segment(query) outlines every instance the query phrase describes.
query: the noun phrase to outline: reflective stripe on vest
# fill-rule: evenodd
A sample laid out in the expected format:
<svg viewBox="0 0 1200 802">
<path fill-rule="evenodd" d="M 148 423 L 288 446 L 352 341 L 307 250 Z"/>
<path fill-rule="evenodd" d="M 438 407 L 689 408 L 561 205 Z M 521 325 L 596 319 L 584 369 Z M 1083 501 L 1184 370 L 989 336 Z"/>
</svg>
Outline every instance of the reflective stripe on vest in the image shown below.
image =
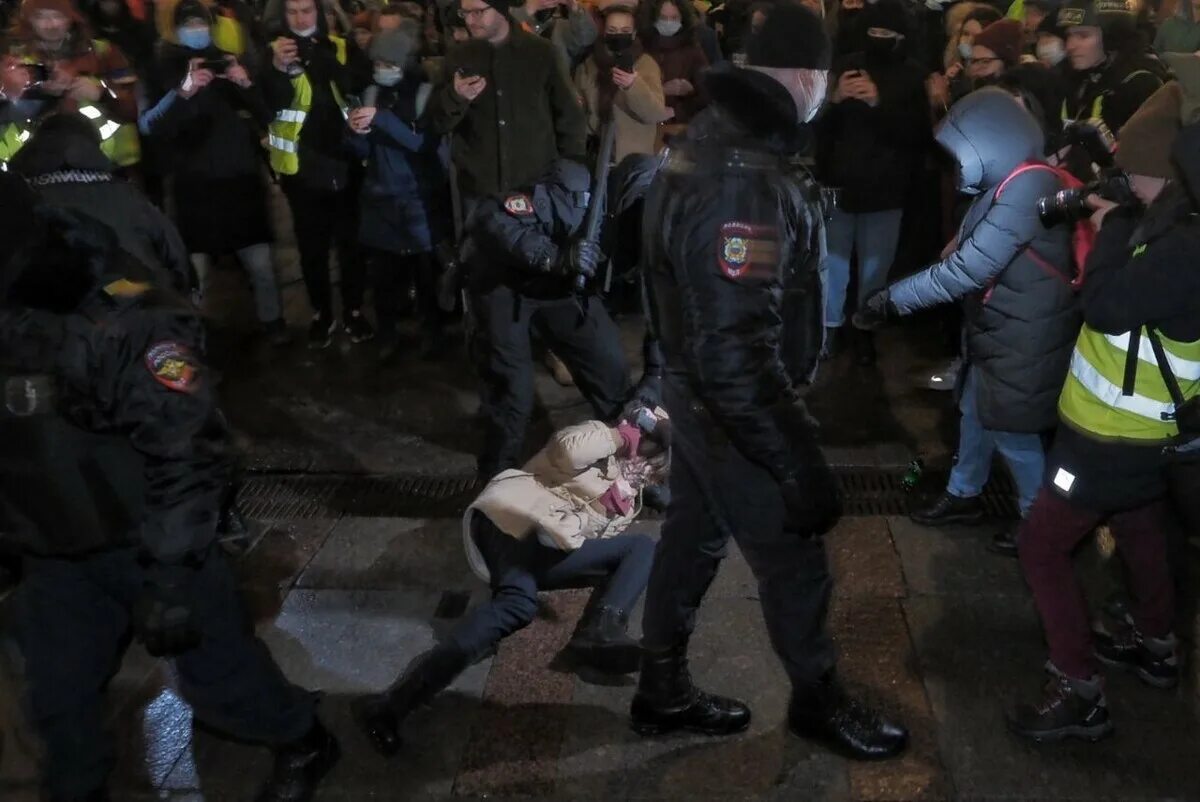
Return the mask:
<svg viewBox="0 0 1200 802">
<path fill-rule="evenodd" d="M 1144 329 L 1140 338 L 1136 376 L 1131 396 L 1124 393 L 1125 369 L 1131 334 L 1104 335 L 1084 324 L 1077 341 L 1069 374 L 1059 401 L 1059 411 L 1063 418 L 1083 431 L 1106 438 L 1146 441 L 1167 441 L 1179 433 L 1172 418 L 1174 407 Z M 1169 339 L 1159 333 L 1159 337 L 1185 399 L 1200 395 L 1200 342 L 1180 343 Z"/>
<path fill-rule="evenodd" d="M 291 80 L 294 93 L 290 106 L 277 112 L 268 129 L 268 146 L 272 170 L 281 175 L 294 175 L 300 170 L 298 151 L 302 128 L 312 105 L 312 87 L 306 72 Z M 338 37 L 329 37 L 335 46 L 337 61 L 342 64 L 346 63 L 346 41 Z M 335 100 L 345 116 L 348 112 L 348 107 L 335 83 L 331 82 L 330 86 Z"/>
<path fill-rule="evenodd" d="M 0 169 L 6 169 L 7 163 L 21 149 L 31 136 L 31 131 L 25 124 L 14 122 L 5 126 L 0 133 Z"/>
</svg>

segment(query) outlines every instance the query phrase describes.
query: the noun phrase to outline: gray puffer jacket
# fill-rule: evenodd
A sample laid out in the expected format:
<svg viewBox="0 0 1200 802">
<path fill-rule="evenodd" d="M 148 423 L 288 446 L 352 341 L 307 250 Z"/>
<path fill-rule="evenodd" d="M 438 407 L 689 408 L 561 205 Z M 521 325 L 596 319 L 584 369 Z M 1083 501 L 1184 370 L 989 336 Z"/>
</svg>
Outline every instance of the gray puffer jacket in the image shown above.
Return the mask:
<svg viewBox="0 0 1200 802">
<path fill-rule="evenodd" d="M 1037 200 L 1063 188 L 1057 176 L 1050 169 L 1030 169 L 1004 182 L 1021 164 L 1041 159 L 1044 137 L 1035 120 L 1004 90 L 988 88 L 972 93 L 954 106 L 936 134 L 937 141 L 959 162 L 961 191 L 978 194 L 959 229 L 956 248 L 948 257 L 890 287 L 890 299 L 901 315 L 960 299 L 964 301 L 967 360 L 979 375 L 979 415 L 985 427 L 997 431 L 1038 432 L 1055 427 L 1057 398 L 1062 386 L 1081 319 L 1071 282 L 1071 225 L 1060 225 L 1048 230 L 1041 224 L 1036 210 Z"/>
</svg>

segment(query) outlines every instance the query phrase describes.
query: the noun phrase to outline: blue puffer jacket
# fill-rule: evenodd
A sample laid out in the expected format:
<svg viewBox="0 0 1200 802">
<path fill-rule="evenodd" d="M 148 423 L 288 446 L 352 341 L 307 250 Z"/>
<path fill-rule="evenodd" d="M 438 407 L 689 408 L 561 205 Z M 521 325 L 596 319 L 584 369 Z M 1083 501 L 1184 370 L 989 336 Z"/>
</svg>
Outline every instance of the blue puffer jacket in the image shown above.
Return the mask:
<svg viewBox="0 0 1200 802">
<path fill-rule="evenodd" d="M 448 151 L 444 138 L 427 125 L 425 108 L 432 87 L 414 73 L 392 89 L 380 87 L 376 113 L 369 133 L 364 135 L 348 134 L 349 147 L 355 156 L 366 161 L 367 173 L 360 196 L 359 241 L 366 247 L 401 254 L 429 252 L 448 234 L 450 216 L 448 166 Z"/>
<path fill-rule="evenodd" d="M 968 210 L 958 234 L 956 249 L 943 260 L 889 287 L 892 303 L 902 315 L 961 298 L 964 306 L 967 362 L 979 373 L 978 412 L 984 426 L 991 430 L 1036 433 L 1056 426 L 1056 405 L 1082 319 L 1071 283 L 1071 226 L 1043 227 L 1037 213 L 1037 200 L 1063 188 L 1050 169 L 1030 169 L 1003 183 L 1022 164 L 1040 159 L 1045 139 L 1035 120 L 1009 95 L 1001 89 L 985 89 L 972 93 L 955 105 L 937 133 L 937 141 L 959 161 L 961 190 L 979 194 Z"/>
</svg>

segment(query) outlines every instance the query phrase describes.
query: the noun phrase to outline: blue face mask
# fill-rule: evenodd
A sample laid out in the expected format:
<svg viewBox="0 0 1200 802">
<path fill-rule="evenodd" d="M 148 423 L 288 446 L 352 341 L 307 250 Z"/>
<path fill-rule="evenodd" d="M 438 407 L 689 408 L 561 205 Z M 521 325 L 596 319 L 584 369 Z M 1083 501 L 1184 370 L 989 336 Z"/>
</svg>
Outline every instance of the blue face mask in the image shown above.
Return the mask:
<svg viewBox="0 0 1200 802">
<path fill-rule="evenodd" d="M 177 29 L 177 37 L 180 44 L 185 47 L 194 50 L 205 50 L 211 43 L 211 31 L 207 28 L 184 28 Z"/>
</svg>

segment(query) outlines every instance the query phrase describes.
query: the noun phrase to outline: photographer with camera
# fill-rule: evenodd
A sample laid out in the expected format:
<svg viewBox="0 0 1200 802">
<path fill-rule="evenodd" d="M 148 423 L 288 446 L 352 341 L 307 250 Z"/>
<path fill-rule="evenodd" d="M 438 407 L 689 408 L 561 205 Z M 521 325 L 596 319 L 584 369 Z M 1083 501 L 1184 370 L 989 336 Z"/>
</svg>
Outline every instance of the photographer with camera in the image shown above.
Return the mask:
<svg viewBox="0 0 1200 802">
<path fill-rule="evenodd" d="M 1065 177 L 1042 161 L 1044 134 L 1030 113 L 1001 88 L 985 88 L 970 94 L 953 106 L 936 134 L 937 142 L 959 162 L 960 191 L 977 196 L 968 210 L 954 242 L 940 261 L 870 297 L 855 324 L 876 326 L 888 317 L 913 313 L 943 303 L 963 301 L 967 367 L 959 383 L 961 420 L 958 455 L 945 492 L 931 507 L 912 513 L 913 521 L 928 526 L 978 522 L 985 516 L 980 496 L 989 477 L 993 456 L 998 451 L 1004 458 L 1015 482 L 1021 516 L 1028 515 L 1042 481 L 1044 455 L 1041 435 L 1056 425 L 1055 406 L 1080 324 L 1072 281 L 1074 272 L 1070 226 L 1063 224 L 1047 227 L 1039 220 L 1037 200 L 1062 189 Z M 1015 555 L 1014 530 L 997 534 L 992 549 L 1000 554 Z"/>
<path fill-rule="evenodd" d="M 108 41 L 94 38 L 84 17 L 70 0 L 24 0 L 7 52 L 21 65 L 26 82 L 19 107 L 10 107 L 8 119 L 0 123 L 0 138 L 7 142 L 0 150 L 0 160 L 7 164 L 23 143 L 21 132 L 28 133 L 39 120 L 60 111 L 78 112 L 88 118 L 100 135 L 104 154 L 119 168 L 129 168 L 141 161 L 140 144 L 137 129 L 137 76 L 122 52 Z"/>
<path fill-rule="evenodd" d="M 270 64 L 259 79 L 268 105 L 275 117 L 267 129 L 271 168 L 277 173 L 290 206 L 304 280 L 314 314 L 308 337 L 309 348 L 322 349 L 331 345 L 335 324 L 329 261 L 331 246 L 337 247 L 344 331 L 354 344 L 372 339 L 375 332 L 361 312 L 365 287 L 365 271 L 357 250 L 357 194 L 354 190 L 351 159 L 344 147 L 344 130 L 349 110 L 346 98 L 355 89 L 348 66 L 348 48 L 345 40 L 328 34 L 325 20 L 316 0 L 284 0 L 282 34 L 272 41 Z"/>
<path fill-rule="evenodd" d="M 197 275 L 201 297 L 206 293 L 215 257 L 231 252 L 236 253 L 253 286 L 257 317 L 273 344 L 284 345 L 288 339 L 270 245 L 272 235 L 259 134 L 272 118 L 260 91 L 243 65 L 234 57 L 213 45 L 213 15 L 201 0 L 183 0 L 176 7 L 174 16 L 177 45 L 165 40 L 160 43 L 154 81 L 162 94 L 156 105 L 141 116 L 141 131 L 153 136 L 171 176 L 176 221 Z"/>
<path fill-rule="evenodd" d="M 1174 81 L 1161 88 L 1124 126 L 1116 158 L 1140 204 L 1118 204 L 1093 196 L 1088 198 L 1099 232 L 1088 262 L 1081 300 L 1084 319 L 1059 402 L 1060 426 L 1048 459 L 1044 485 L 1018 540 L 1022 570 L 1034 596 L 1050 650 L 1049 681 L 1042 699 L 1017 707 L 1008 720 L 1015 734 L 1039 742 L 1074 737 L 1096 740 L 1112 732 L 1100 664 L 1135 672 L 1141 681 L 1158 688 L 1172 688 L 1180 678 L 1178 642 L 1172 631 L 1174 604 L 1166 535 L 1168 478 L 1173 463 L 1200 435 L 1200 274 L 1194 266 L 1200 235 L 1195 195 L 1200 186 L 1200 148 L 1194 124 L 1186 137 L 1180 134 L 1182 91 Z M 1078 543 L 1105 521 L 1115 536 L 1135 601 L 1131 622 L 1093 632 L 1081 587 L 1073 572 L 1072 554 Z M 1189 199 L 1180 177 L 1193 193 Z"/>
<path fill-rule="evenodd" d="M 1064 124 L 1091 131 L 1103 146 L 1094 149 L 1113 151 L 1116 145 L 1116 134 L 1136 110 L 1161 86 L 1169 71 L 1148 46 L 1137 26 L 1131 0 L 1068 0 L 1058 11 L 1057 24 L 1064 37 L 1068 62 L 1071 68 L 1066 74 L 1068 85 L 1062 115 Z M 1091 164 L 1097 159 L 1087 148 L 1071 146 L 1065 160 L 1069 170 L 1083 180 L 1090 180 L 1094 175 Z"/>
</svg>

